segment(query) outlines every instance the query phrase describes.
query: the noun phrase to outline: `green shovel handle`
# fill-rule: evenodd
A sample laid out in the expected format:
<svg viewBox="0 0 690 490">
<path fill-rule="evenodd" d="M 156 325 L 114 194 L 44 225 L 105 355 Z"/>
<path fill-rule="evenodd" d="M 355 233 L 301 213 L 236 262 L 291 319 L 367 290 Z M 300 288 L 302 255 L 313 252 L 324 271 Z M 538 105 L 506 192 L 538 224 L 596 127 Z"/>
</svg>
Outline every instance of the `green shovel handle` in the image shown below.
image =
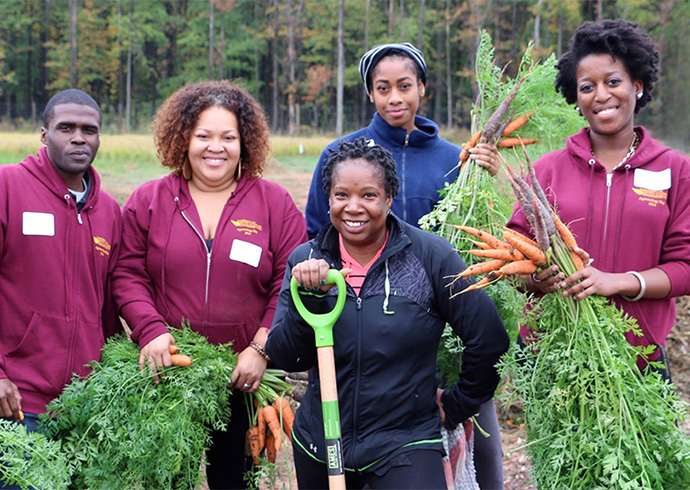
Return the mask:
<svg viewBox="0 0 690 490">
<path fill-rule="evenodd" d="M 316 314 L 309 311 L 302 302 L 298 289 L 298 284 L 294 276 L 291 279 L 290 288 L 293 301 L 298 312 L 303 319 L 314 329 L 316 337 L 316 347 L 333 346 L 333 327 L 340 315 L 343 309 L 346 297 L 346 289 L 345 280 L 340 271 L 331 268 L 328 272 L 326 283 L 331 284 L 335 284 L 338 288 L 338 295 L 336 303 L 333 309 L 329 313 Z"/>
</svg>

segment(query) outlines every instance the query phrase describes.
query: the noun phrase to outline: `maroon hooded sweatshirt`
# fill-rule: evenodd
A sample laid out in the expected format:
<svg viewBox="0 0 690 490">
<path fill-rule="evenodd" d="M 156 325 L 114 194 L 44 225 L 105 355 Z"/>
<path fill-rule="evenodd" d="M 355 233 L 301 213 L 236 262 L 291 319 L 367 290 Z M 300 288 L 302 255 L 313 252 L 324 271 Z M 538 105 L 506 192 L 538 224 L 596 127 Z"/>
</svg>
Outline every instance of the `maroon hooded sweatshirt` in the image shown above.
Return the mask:
<svg viewBox="0 0 690 490">
<path fill-rule="evenodd" d="M 580 247 L 587 251 L 594 260 L 593 265 L 604 272 L 621 273 L 633 270 L 640 271 L 658 267 L 667 274 L 671 282 L 671 292 L 665 299 L 642 299 L 636 302 L 626 301 L 618 295 L 612 296 L 612 301 L 637 320 L 644 336 L 638 337 L 628 332 L 628 341 L 633 345 L 664 344 L 675 321 L 675 297 L 690 294 L 690 160 L 653 139 L 645 127 L 639 126 L 635 129 L 642 140 L 634 155 L 622 166 L 609 174 L 593 155 L 587 127 L 567 139 L 567 148 L 549 153 L 535 163 L 535 172 L 550 201 L 555 204 L 560 217 L 572 230 Z M 529 236 L 533 235 L 522 210 L 517 205 L 508 226 Z M 523 325 L 521 333 L 523 337 L 529 333 Z M 651 359 L 659 357 L 656 352 Z"/>
<path fill-rule="evenodd" d="M 112 307 L 108 289 L 110 276 L 116 261 L 120 238 L 121 220 L 120 208 L 115 200 L 100 188 L 100 179 L 93 167 L 89 169 L 90 187 L 84 207 L 79 211 L 64 182 L 52 165 L 43 146 L 38 152 L 38 157 L 31 155 L 19 164 L 0 166 L 0 378 L 8 378 L 19 388 L 22 410 L 29 413 L 44 413 L 46 404 L 59 395 L 74 373 L 84 375 L 88 373 L 87 363 L 99 359 L 105 337 L 123 329 Z"/>
<path fill-rule="evenodd" d="M 114 276 L 114 294 L 122 315 L 132 330 L 132 338 L 142 347 L 156 337 L 167 332 L 166 323 L 179 328 L 184 322 L 216 344 L 232 341 L 234 349 L 239 352 L 248 346 L 259 327 L 270 328 L 289 255 L 295 247 L 307 240 L 305 220 L 289 195 L 281 186 L 261 179 L 242 178 L 222 211 L 210 252 L 207 248 L 200 219 L 190 195 L 187 182 L 178 174 L 171 175 L 147 183 L 136 189 L 123 208 L 123 239 L 122 250 Z"/>
</svg>

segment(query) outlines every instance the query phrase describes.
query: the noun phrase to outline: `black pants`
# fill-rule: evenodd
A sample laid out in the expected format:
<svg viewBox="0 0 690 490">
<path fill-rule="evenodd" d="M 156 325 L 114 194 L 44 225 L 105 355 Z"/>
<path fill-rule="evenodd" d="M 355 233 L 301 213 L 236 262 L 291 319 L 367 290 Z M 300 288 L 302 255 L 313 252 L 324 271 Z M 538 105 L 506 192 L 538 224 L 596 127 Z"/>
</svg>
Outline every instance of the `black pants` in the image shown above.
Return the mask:
<svg viewBox="0 0 690 490">
<path fill-rule="evenodd" d="M 399 455 L 379 470 L 361 473 L 346 471 L 346 488 L 351 489 L 410 489 L 447 490 L 441 453 L 433 450 L 416 450 Z M 299 490 L 328 489 L 328 476 L 325 464 L 318 462 L 304 452 L 297 444 L 293 444 L 293 452 Z"/>
<path fill-rule="evenodd" d="M 244 489 L 249 487 L 244 479 L 245 472 L 251 468 L 252 464 L 251 458 L 246 458 L 244 444 L 246 431 L 249 427 L 249 421 L 243 393 L 239 393 L 230 397 L 231 415 L 227 431 L 212 431 L 212 444 L 206 455 L 209 464 L 206 468 L 209 490 Z"/>
</svg>

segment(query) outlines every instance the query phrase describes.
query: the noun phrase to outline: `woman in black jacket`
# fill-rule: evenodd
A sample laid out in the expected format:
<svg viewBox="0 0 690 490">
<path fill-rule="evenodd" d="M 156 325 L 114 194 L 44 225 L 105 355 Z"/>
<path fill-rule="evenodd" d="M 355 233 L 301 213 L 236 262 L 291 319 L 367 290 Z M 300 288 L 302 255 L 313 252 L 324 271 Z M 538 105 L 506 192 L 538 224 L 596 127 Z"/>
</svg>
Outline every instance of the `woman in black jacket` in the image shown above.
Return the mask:
<svg viewBox="0 0 690 490">
<path fill-rule="evenodd" d="M 329 268 L 342 270 L 348 284 L 344 310 L 334 328 L 334 345 L 345 469 L 348 488 L 447 488 L 442 463 L 441 423 L 453 428 L 476 413 L 480 404 L 491 398 L 499 379 L 494 366 L 508 346 L 508 337 L 492 301 L 481 290 L 456 295 L 470 283 L 452 279 L 467 266 L 444 239 L 406 224 L 390 213 L 391 202 L 400 187 L 393 159 L 388 151 L 361 139 L 342 143 L 323 166 L 324 188 L 329 198 L 331 224 L 291 254 L 266 350 L 277 366 L 290 371 L 309 370 L 309 387 L 295 418 L 293 448 L 299 488 L 325 488 L 329 485 L 325 462 L 323 422 L 314 332 L 298 315 L 288 288 L 292 275 L 300 284 L 299 292 L 306 307 L 315 313 L 332 310 L 338 289 L 324 283 Z M 463 341 L 462 374 L 455 387 L 442 393 L 436 385 L 436 354 L 445 323 L 449 323 Z"/>
</svg>

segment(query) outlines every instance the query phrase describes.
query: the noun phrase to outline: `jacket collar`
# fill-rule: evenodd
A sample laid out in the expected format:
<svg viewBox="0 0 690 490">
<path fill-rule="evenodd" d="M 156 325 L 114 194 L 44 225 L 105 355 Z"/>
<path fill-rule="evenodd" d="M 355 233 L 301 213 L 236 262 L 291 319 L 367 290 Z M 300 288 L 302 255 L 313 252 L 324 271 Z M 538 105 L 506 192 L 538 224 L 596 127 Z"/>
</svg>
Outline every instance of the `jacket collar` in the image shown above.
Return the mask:
<svg viewBox="0 0 690 490">
<path fill-rule="evenodd" d="M 374 138 L 374 143 L 384 147 L 401 147 L 405 145 L 407 134 L 406 129 L 391 126 L 377 113 L 375 113 L 370 126 L 372 130 Z M 439 128 L 437 124 L 430 120 L 416 114 L 415 123 L 416 129 L 409 134 L 408 145 L 416 147 L 424 147 L 428 145 L 433 145 L 439 133 Z"/>
<path fill-rule="evenodd" d="M 648 130 L 643 126 L 636 126 L 635 130 L 640 137 L 640 143 L 635 153 L 626 163 L 626 165 L 620 167 L 617 171 L 625 171 L 625 167 L 634 169 L 642 166 L 666 152 L 671 150 L 663 145 L 654 140 Z M 591 141 L 589 135 L 591 131 L 589 127 L 583 127 L 577 133 L 568 137 L 567 146 L 568 151 L 578 164 L 583 165 L 593 165 L 593 171 L 605 171 L 604 167 L 596 161 L 592 154 L 592 150 Z"/>
<path fill-rule="evenodd" d="M 37 156 L 31 155 L 27 156 L 20 164 L 52 192 L 56 196 L 63 200 L 65 196 L 69 196 L 69 191 L 64 181 L 52 164 L 47 153 L 47 148 L 44 146 L 37 151 Z M 90 166 L 87 170 L 89 183 L 89 191 L 85 205 L 91 206 L 97 202 L 100 192 L 100 178 L 94 167 Z"/>
<path fill-rule="evenodd" d="M 407 229 L 411 226 L 405 223 L 392 213 L 387 216 L 386 225 L 389 232 L 388 240 L 384 249 L 377 261 L 372 266 L 372 268 L 394 255 L 411 244 Z M 332 224 L 328 224 L 319 231 L 312 241 L 312 249 L 319 249 L 324 256 L 331 261 L 334 265 L 339 267 L 341 263 L 339 248 L 339 234 Z"/>
</svg>

